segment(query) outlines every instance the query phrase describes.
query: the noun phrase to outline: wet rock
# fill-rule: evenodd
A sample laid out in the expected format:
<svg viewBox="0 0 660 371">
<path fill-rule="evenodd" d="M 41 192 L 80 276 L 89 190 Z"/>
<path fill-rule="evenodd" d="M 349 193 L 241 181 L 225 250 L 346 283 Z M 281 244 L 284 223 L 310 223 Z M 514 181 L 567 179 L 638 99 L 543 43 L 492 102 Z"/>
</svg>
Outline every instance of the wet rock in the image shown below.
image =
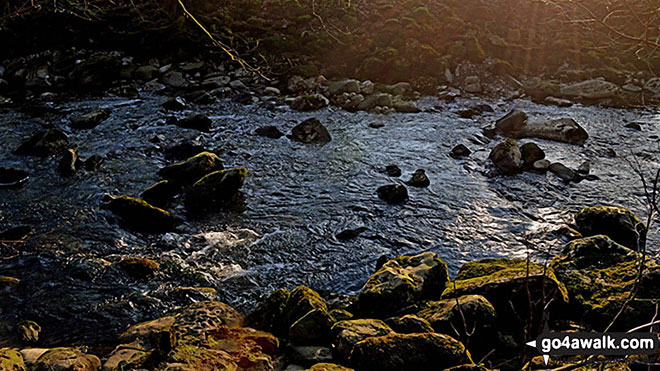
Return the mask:
<svg viewBox="0 0 660 371">
<path fill-rule="evenodd" d="M 524 112 L 517 110 L 513 110 L 497 121 L 495 125 L 494 132 L 508 137 L 517 139 L 522 138 L 535 138 L 544 139 L 575 144 L 580 144 L 587 140 L 589 136 L 587 132 L 576 122 L 570 118 L 565 118 L 545 120 L 530 120 Z"/>
<path fill-rule="evenodd" d="M 415 171 L 410 180 L 407 181 L 406 184 L 416 187 L 427 187 L 430 185 L 430 181 L 425 172 L 423 169 L 419 169 Z"/>
<path fill-rule="evenodd" d="M 305 143 L 326 143 L 331 141 L 331 137 L 326 127 L 316 118 L 310 118 L 295 126 L 288 137 L 293 140 Z"/>
<path fill-rule="evenodd" d="M 247 174 L 247 169 L 243 167 L 226 170 L 221 170 L 210 173 L 195 182 L 185 198 L 185 205 L 188 211 L 193 212 L 202 212 L 214 209 L 225 208 L 232 206 L 232 201 L 235 201 L 244 182 Z"/>
<path fill-rule="evenodd" d="M 347 229 L 335 235 L 336 239 L 344 241 L 349 240 L 357 237 L 362 233 L 368 229 L 365 227 L 359 227 L 357 228 L 351 229 Z"/>
<path fill-rule="evenodd" d="M 394 317 L 390 318 L 385 321 L 395 332 L 400 333 L 417 333 L 434 332 L 433 328 L 426 319 L 421 318 L 415 315 L 408 314 L 401 317 Z"/>
<path fill-rule="evenodd" d="M 616 331 L 624 331 L 647 322 L 654 316 L 655 310 L 653 299 L 660 297 L 660 264 L 655 259 L 647 257 L 636 294 L 633 300 L 627 302 L 638 274 L 640 254 L 615 242 L 603 235 L 599 235 L 573 241 L 566 245 L 562 251 L 550 264 L 557 276 L 566 286 L 570 299 L 568 308 L 558 314 L 581 323 L 586 323 L 599 330 L 608 325 L 627 301 L 625 308 L 611 330 Z"/>
<path fill-rule="evenodd" d="M 33 321 L 23 321 L 17 324 L 16 328 L 19 336 L 22 341 L 27 344 L 34 344 L 38 342 L 40 333 L 42 329 L 40 325 Z"/>
<path fill-rule="evenodd" d="M 400 82 L 395 84 L 389 85 L 377 85 L 376 87 L 378 91 L 382 93 L 386 93 L 395 96 L 407 96 L 412 94 L 414 89 L 410 83 L 406 82 Z"/>
<path fill-rule="evenodd" d="M 392 109 L 393 107 L 396 112 L 407 113 L 417 113 L 422 111 L 412 102 L 399 99 L 398 98 L 393 100 L 392 105 Z"/>
<path fill-rule="evenodd" d="M 269 86 L 270 87 L 265 87 L 263 91 L 264 95 L 273 96 L 280 96 L 281 94 L 280 90 L 278 88 Z"/>
<path fill-rule="evenodd" d="M 108 356 L 102 367 L 102 371 L 121 371 L 131 369 L 140 369 L 146 362 L 153 352 L 146 350 L 138 344 L 121 344 L 114 349 Z"/>
<path fill-rule="evenodd" d="M 77 116 L 71 119 L 70 126 L 76 129 L 92 129 L 100 124 L 110 116 L 111 110 L 107 108 L 96 110 L 88 113 Z"/>
<path fill-rule="evenodd" d="M 390 204 L 399 204 L 405 202 L 408 198 L 408 192 L 405 186 L 398 184 L 390 184 L 382 186 L 377 189 L 377 194 L 380 199 Z"/>
<path fill-rule="evenodd" d="M 496 130 L 501 133 L 508 133 L 520 131 L 527 121 L 528 117 L 526 113 L 517 109 L 514 109 L 508 113 L 503 117 L 497 120 L 495 126 Z"/>
<path fill-rule="evenodd" d="M 255 310 L 246 316 L 244 325 L 277 334 L 281 333 L 284 311 L 287 305 L 291 293 L 285 289 L 279 289 L 274 291 L 264 300 L 263 300 Z"/>
<path fill-rule="evenodd" d="M 53 348 L 41 355 L 38 359 L 34 367 L 34 371 L 65 371 L 69 370 L 84 371 L 96 371 L 100 369 L 101 363 L 97 356 L 85 354 L 74 348 Z"/>
<path fill-rule="evenodd" d="M 158 68 L 155 67 L 151 65 L 144 65 L 146 66 L 141 66 L 136 69 L 134 73 L 134 78 L 139 81 L 144 81 L 142 82 L 150 81 L 155 78 L 156 78 L 159 72 Z"/>
<path fill-rule="evenodd" d="M 620 95 L 621 89 L 616 84 L 600 79 L 593 79 L 572 84 L 562 85 L 560 87 L 560 93 L 562 97 L 566 97 L 570 99 L 599 99 L 616 97 Z"/>
<path fill-rule="evenodd" d="M 548 168 L 548 170 L 559 177 L 566 182 L 577 181 L 577 173 L 573 170 L 560 163 L 552 163 Z"/>
<path fill-rule="evenodd" d="M 327 311 L 322 308 L 318 308 L 308 312 L 290 326 L 288 336 L 290 340 L 296 344 L 324 344 L 329 340 L 330 330 L 335 321 L 329 314 Z"/>
<path fill-rule="evenodd" d="M 50 349 L 44 348 L 26 348 L 20 350 L 20 352 L 27 368 L 30 369 L 35 365 L 39 357 L 48 351 Z"/>
<path fill-rule="evenodd" d="M 375 122 L 372 122 L 368 125 L 372 128 L 381 128 L 385 126 L 385 124 L 383 122 L 379 121 Z"/>
<path fill-rule="evenodd" d="M 614 241 L 633 250 L 639 250 L 637 246 L 642 247 L 646 244 L 646 238 L 647 228 L 643 222 L 639 219 L 629 210 L 623 207 L 611 206 L 592 206 L 581 209 L 576 215 L 575 220 L 578 230 L 583 236 L 587 237 L 597 235 L 606 235 Z"/>
<path fill-rule="evenodd" d="M 446 264 L 435 253 L 427 252 L 412 256 L 402 256 L 389 260 L 368 279 L 358 296 L 358 306 L 361 313 L 374 314 L 380 316 L 390 316 L 419 300 L 426 299 L 437 299 L 449 280 Z"/>
<path fill-rule="evenodd" d="M 551 96 L 549 96 L 544 99 L 544 103 L 546 104 L 553 105 L 560 107 L 569 107 L 573 105 L 573 104 L 574 103 L 569 100 L 559 98 Z"/>
<path fill-rule="evenodd" d="M 522 154 L 515 140 L 511 139 L 506 139 L 506 140 L 497 144 L 491 152 L 489 158 L 493 163 L 499 172 L 506 175 L 513 175 L 519 172 L 521 166 Z"/>
<path fill-rule="evenodd" d="M 320 94 L 315 93 L 315 94 L 304 95 L 296 97 L 290 104 L 291 108 L 300 111 L 315 111 L 328 106 L 329 102 L 327 98 Z"/>
<path fill-rule="evenodd" d="M 150 259 L 137 257 L 130 257 L 124 258 L 118 262 L 118 266 L 122 269 L 129 275 L 134 278 L 139 279 L 143 279 L 148 277 L 152 275 L 160 269 L 160 265 L 156 262 Z"/>
<path fill-rule="evenodd" d="M 177 96 L 177 97 L 168 100 L 161 106 L 167 110 L 175 111 L 179 110 L 183 110 L 187 108 L 187 104 L 186 100 L 182 97 Z"/>
<path fill-rule="evenodd" d="M 292 290 L 282 313 L 282 319 L 285 326 L 288 329 L 298 320 L 312 311 L 319 310 L 323 312 L 327 312 L 327 306 L 325 300 L 315 291 L 305 286 L 299 286 L 293 290 Z"/>
<path fill-rule="evenodd" d="M 84 166 L 85 170 L 90 171 L 92 171 L 98 168 L 104 160 L 105 159 L 101 156 L 97 154 L 91 156 L 86 160 L 84 162 Z"/>
<path fill-rule="evenodd" d="M 277 139 L 285 135 L 275 126 L 269 125 L 271 126 L 264 126 L 259 128 L 255 130 L 255 134 L 261 136 L 270 138 L 275 139 Z"/>
<path fill-rule="evenodd" d="M 138 343 L 148 348 L 158 349 L 161 348 L 168 352 L 171 345 L 170 331 L 175 321 L 176 317 L 175 314 L 136 324 L 132 326 L 119 336 L 119 340 L 128 343 Z"/>
<path fill-rule="evenodd" d="M 0 371 L 26 371 L 26 366 L 22 354 L 18 350 L 10 348 L 0 348 Z"/>
<path fill-rule="evenodd" d="M 367 371 L 435 371 L 466 363 L 472 363 L 471 356 L 463 344 L 449 336 L 431 333 L 423 334 L 394 334 L 378 337 L 371 337 L 356 344 L 350 358 L 350 364 L 357 369 Z"/>
<path fill-rule="evenodd" d="M 322 346 L 291 346 L 287 348 L 287 354 L 292 362 L 305 366 L 312 365 L 333 360 L 332 353 L 330 348 Z M 302 370 L 305 367 L 301 367 Z"/>
<path fill-rule="evenodd" d="M 114 53 L 101 52 L 82 60 L 81 63 L 76 64 L 70 75 L 70 79 L 78 86 L 87 89 L 101 88 L 108 86 L 115 81 L 118 80 L 122 64 L 120 57 Z"/>
<path fill-rule="evenodd" d="M 180 191 L 180 187 L 174 182 L 167 180 L 163 180 L 159 182 L 152 185 L 145 190 L 140 196 L 144 200 L 150 204 L 161 208 L 167 206 L 173 197 L 177 195 Z"/>
<path fill-rule="evenodd" d="M 532 165 L 532 170 L 537 172 L 544 173 L 548 170 L 551 165 L 551 162 L 546 159 L 542 159 L 544 160 L 539 160 L 534 162 Z"/>
<path fill-rule="evenodd" d="M 625 125 L 626 128 L 632 129 L 638 131 L 642 131 L 642 127 L 641 127 L 640 123 L 636 122 L 630 122 Z"/>
<path fill-rule="evenodd" d="M 167 147 L 164 151 L 164 155 L 166 159 L 171 160 L 178 160 L 187 159 L 195 155 L 205 151 L 204 147 L 200 145 L 197 145 L 187 141 L 186 141 Z"/>
<path fill-rule="evenodd" d="M 384 106 L 389 107 L 393 107 L 392 95 L 385 93 L 378 93 L 366 96 L 364 100 L 356 107 L 360 110 L 369 110 L 373 109 L 378 106 L 382 107 Z"/>
<path fill-rule="evenodd" d="M 587 175 L 589 174 L 591 169 L 591 165 L 590 161 L 585 161 L 578 167 L 577 172 L 581 175 Z"/>
<path fill-rule="evenodd" d="M 154 80 L 149 81 L 143 85 L 142 89 L 145 91 L 150 92 L 159 92 L 164 90 L 168 88 L 163 84 L 157 81 L 157 79 L 152 79 Z"/>
<path fill-rule="evenodd" d="M 176 121 L 176 125 L 183 128 L 192 129 L 205 132 L 210 132 L 212 125 L 212 120 L 208 116 L 201 114 L 195 114 L 186 117 L 182 119 Z"/>
<path fill-rule="evenodd" d="M 155 233 L 163 233 L 173 230 L 176 223 L 174 218 L 169 212 L 151 205 L 142 199 L 126 196 L 113 197 L 111 195 L 108 200 L 107 207 L 124 221 L 128 227 L 132 228 L 139 231 Z"/>
<path fill-rule="evenodd" d="M 60 160 L 58 167 L 58 171 L 61 175 L 66 177 L 71 176 L 76 172 L 80 161 L 78 158 L 77 151 L 76 149 L 67 149 L 63 154 Z"/>
<path fill-rule="evenodd" d="M 459 112 L 459 116 L 462 118 L 471 118 L 475 116 L 481 115 L 486 112 L 490 113 L 495 111 L 493 109 L 490 105 L 486 104 L 477 104 L 475 105 L 470 107 L 466 109 Z"/>
<path fill-rule="evenodd" d="M 387 165 L 385 168 L 385 174 L 386 174 L 391 177 L 397 177 L 401 176 L 402 172 L 400 168 L 396 165 L 392 164 L 393 165 Z"/>
<path fill-rule="evenodd" d="M 328 83 L 327 93 L 332 96 L 341 94 L 346 93 L 360 93 L 360 85 L 359 81 L 352 79 L 346 79 L 332 82 Z"/>
<path fill-rule="evenodd" d="M 68 145 L 68 137 L 65 133 L 58 129 L 53 129 L 55 128 L 39 132 L 20 145 L 16 152 L 19 154 L 28 155 L 47 156 Z"/>
<path fill-rule="evenodd" d="M 219 158 L 216 154 L 209 152 L 201 152 L 183 161 L 166 166 L 157 172 L 158 174 L 164 178 L 171 181 L 175 184 L 190 184 L 195 182 L 204 176 L 218 170 L 223 170 L 224 168 Z"/>
<path fill-rule="evenodd" d="M 354 315 L 346 310 L 342 309 L 331 309 L 330 314 L 336 321 L 340 321 L 349 320 L 354 318 Z"/>
<path fill-rule="evenodd" d="M 534 163 L 545 158 L 545 153 L 536 143 L 530 142 L 522 145 L 520 148 L 522 164 L 523 168 L 528 169 L 532 168 Z"/>
<path fill-rule="evenodd" d="M 23 240 L 30 236 L 34 231 L 32 227 L 28 225 L 22 225 L 20 226 L 14 227 L 6 230 L 0 233 L 0 241 L 18 241 Z"/>
<path fill-rule="evenodd" d="M 460 159 L 468 156 L 472 153 L 471 152 L 465 145 L 461 144 L 457 145 L 458 146 L 453 147 L 450 153 L 450 156 L 455 159 Z"/>
<path fill-rule="evenodd" d="M 12 167 L 0 166 L 0 188 L 8 188 L 19 187 L 25 183 L 29 178 L 29 174 L 25 171 Z"/>
<path fill-rule="evenodd" d="M 359 342 L 370 337 L 387 335 L 395 332 L 384 322 L 376 319 L 360 319 L 356 320 L 341 321 L 336 323 L 331 329 L 333 338 L 334 350 L 335 356 L 341 359 L 348 359 L 355 345 Z"/>
<path fill-rule="evenodd" d="M 181 72 L 175 71 L 170 71 L 166 73 L 161 77 L 161 82 L 168 86 L 175 88 L 184 88 L 188 86 L 189 82 L 185 78 Z"/>
</svg>

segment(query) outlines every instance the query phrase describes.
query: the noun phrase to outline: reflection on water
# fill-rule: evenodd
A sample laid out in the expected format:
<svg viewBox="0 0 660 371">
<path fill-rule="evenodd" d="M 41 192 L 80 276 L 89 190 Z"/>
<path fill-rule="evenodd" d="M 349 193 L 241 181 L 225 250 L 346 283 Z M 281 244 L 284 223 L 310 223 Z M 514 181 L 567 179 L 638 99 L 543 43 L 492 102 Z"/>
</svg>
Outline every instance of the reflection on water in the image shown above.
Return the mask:
<svg viewBox="0 0 660 371">
<path fill-rule="evenodd" d="M 620 110 L 578 106 L 570 108 L 545 107 L 524 101 L 490 103 L 497 112 L 474 120 L 462 119 L 455 113 L 472 102 L 445 104 L 426 97 L 420 104 L 433 110 L 425 113 L 381 115 L 346 112 L 330 109 L 308 114 L 225 103 L 196 109 L 214 119 L 214 130 L 208 134 L 166 125 L 159 105 L 165 98 L 151 97 L 129 101 L 109 97 L 96 100 L 66 103 L 41 116 L 54 125 L 67 131 L 83 159 L 97 153 L 105 158 L 101 169 L 91 172 L 81 171 L 71 178 L 61 178 L 55 171 L 57 160 L 22 157 L 11 153 L 24 139 L 43 126 L 31 113 L 1 112 L 0 116 L 0 165 L 21 167 L 29 171 L 32 179 L 20 190 L 0 190 L 0 229 L 21 224 L 34 225 L 40 237 L 26 247 L 25 255 L 2 262 L 0 273 L 23 279 L 19 292 L 3 306 L 0 322 L 7 323 L 25 318 L 37 319 L 44 327 L 45 339 L 62 341 L 113 334 L 136 321 L 151 318 L 186 302 L 172 299 L 172 289 L 181 286 L 209 286 L 217 289 L 220 299 L 247 311 L 259 296 L 275 288 L 302 285 L 355 294 L 372 271 L 378 256 L 435 251 L 447 262 L 453 274 L 467 260 L 490 257 L 527 257 L 526 240 L 542 249 L 562 247 L 551 232 L 571 220 L 576 210 L 591 204 L 619 204 L 643 214 L 642 188 L 624 158 L 635 155 L 649 166 L 657 166 L 658 154 L 657 125 L 660 115 L 649 110 Z M 104 193 L 136 195 L 159 179 L 155 172 L 167 163 L 161 149 L 184 140 L 193 141 L 219 153 L 226 166 L 246 166 L 249 172 L 245 187 L 246 207 L 244 213 L 223 213 L 198 220 L 186 220 L 176 232 L 160 236 L 139 235 L 119 228 L 110 214 L 98 208 Z M 487 155 L 496 142 L 482 136 L 481 128 L 516 106 L 533 116 L 550 117 L 570 116 L 583 125 L 592 136 L 583 147 L 537 140 L 550 159 L 574 168 L 589 159 L 592 171 L 600 180 L 567 185 L 554 175 L 524 174 L 512 177 L 489 177 Z M 250 135 L 259 126 L 275 125 L 285 132 L 308 117 L 318 117 L 328 128 L 334 140 L 323 146 L 296 144 L 283 137 L 277 140 Z M 431 181 L 430 188 L 409 188 L 410 200 L 402 206 L 390 206 L 378 200 L 375 189 L 390 182 L 404 182 L 418 168 L 425 169 Z M 125 276 L 111 264 L 128 255 L 149 257 L 161 263 L 161 270 L 150 280 L 139 281 Z M 75 131 L 67 127 L 67 116 L 100 106 L 113 108 L 112 117 L 93 130 Z M 455 160 L 447 155 L 453 146 L 463 143 L 474 152 L 467 160 Z M 359 237 L 344 242 L 335 238 L 335 233 L 363 226 L 367 228 Z M 389 178 L 381 169 L 392 163 L 404 170 L 401 178 Z M 641 132 L 622 127 L 631 120 L 644 122 Z M 385 122 L 384 128 L 374 129 L 367 125 L 375 120 Z M 178 203 L 171 211 L 185 217 L 185 210 Z M 651 233 L 650 248 L 656 247 L 657 234 Z M 607 155 L 612 148 L 619 156 Z"/>
</svg>

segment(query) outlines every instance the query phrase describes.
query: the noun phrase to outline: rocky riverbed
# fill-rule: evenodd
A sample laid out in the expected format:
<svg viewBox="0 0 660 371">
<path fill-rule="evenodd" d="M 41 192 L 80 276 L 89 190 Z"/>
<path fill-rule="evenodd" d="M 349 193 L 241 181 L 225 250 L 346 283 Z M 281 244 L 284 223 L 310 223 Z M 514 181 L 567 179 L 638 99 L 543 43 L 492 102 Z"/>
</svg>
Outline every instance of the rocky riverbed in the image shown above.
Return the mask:
<svg viewBox="0 0 660 371">
<path fill-rule="evenodd" d="M 547 96 L 531 96 L 552 105 L 536 104 L 514 89 L 500 89 L 504 99 L 478 93 L 499 89 L 487 87 L 476 75 L 464 76 L 455 87 L 440 87 L 437 96 L 420 96 L 410 84 L 380 85 L 366 81 L 295 78 L 275 84 L 256 79 L 241 70 L 190 62 L 136 67 L 122 83 L 118 72 L 101 95 L 69 96 L 67 86 L 99 88 L 97 77 L 109 71 L 74 67 L 63 81 L 52 68 L 20 74 L 14 67 L 8 86 L 24 85 L 29 91 L 20 95 L 10 88 L 0 111 L 0 166 L 5 166 L 0 194 L 1 263 L 0 345 L 15 346 L 30 326 L 16 326 L 23 321 L 36 321 L 39 337 L 27 342 L 42 347 L 77 344 L 93 345 L 102 357 L 129 326 L 205 300 L 221 300 L 247 315 L 275 289 L 305 285 L 320 291 L 329 303 L 333 292 L 349 303 L 375 271 L 378 258 L 433 253 L 448 265 L 445 280 L 455 277 L 462 265 L 480 258 L 531 258 L 538 263 L 553 257 L 576 235 L 574 214 L 587 205 L 623 205 L 645 219 L 644 189 L 633 167 L 637 162 L 650 169 L 658 167 L 658 111 L 654 108 L 609 108 L 578 104 L 585 95 L 561 96 L 574 101 L 547 101 Z M 531 155 L 527 144 L 512 164 L 493 163 L 492 150 L 504 140 L 501 119 L 515 108 L 525 113 L 514 144 L 536 143 L 545 156 Z M 537 125 L 562 119 L 574 122 L 587 133 L 562 142 L 555 136 L 538 135 Z M 241 181 L 227 190 L 224 176 L 210 194 L 196 188 L 201 175 L 233 168 Z M 200 172 L 162 169 L 204 152 L 205 166 Z M 142 197 L 164 210 L 144 212 L 142 206 L 111 206 L 121 196 Z M 588 89 L 602 88 L 603 95 L 589 97 L 589 104 L 621 95 L 620 89 L 596 80 Z M 657 236 L 652 230 L 647 239 L 650 255 L 657 256 Z M 436 344 L 432 337 L 400 340 Z"/>
</svg>

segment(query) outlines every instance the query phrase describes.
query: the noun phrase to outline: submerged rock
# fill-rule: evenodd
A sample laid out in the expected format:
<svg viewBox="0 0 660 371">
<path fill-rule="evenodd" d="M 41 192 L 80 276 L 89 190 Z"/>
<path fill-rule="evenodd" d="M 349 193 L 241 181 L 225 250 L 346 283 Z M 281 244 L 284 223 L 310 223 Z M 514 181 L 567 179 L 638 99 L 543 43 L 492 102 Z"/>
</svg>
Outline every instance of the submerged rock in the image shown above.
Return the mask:
<svg viewBox="0 0 660 371">
<path fill-rule="evenodd" d="M 575 220 L 578 230 L 583 236 L 587 237 L 597 235 L 606 235 L 614 241 L 633 250 L 640 250 L 639 247 L 645 247 L 647 228 L 644 223 L 639 219 L 629 210 L 623 207 L 609 206 L 592 206 L 581 209 L 576 215 Z"/>
<path fill-rule="evenodd" d="M 152 185 L 142 192 L 140 196 L 142 199 L 151 204 L 158 207 L 166 207 L 173 197 L 180 191 L 180 187 L 174 182 L 167 180 L 163 180 L 159 182 Z"/>
<path fill-rule="evenodd" d="M 367 230 L 367 228 L 365 227 L 359 227 L 357 228 L 344 230 L 334 236 L 339 240 L 346 241 L 357 237 L 363 232 Z"/>
<path fill-rule="evenodd" d="M 212 120 L 207 116 L 203 114 L 193 114 L 195 115 L 188 116 L 182 119 L 176 121 L 176 125 L 182 128 L 193 129 L 204 132 L 210 132 L 212 125 Z"/>
<path fill-rule="evenodd" d="M 393 177 L 397 177 L 401 176 L 402 172 L 400 168 L 396 165 L 392 164 L 393 165 L 387 165 L 385 168 L 385 172 L 388 176 Z"/>
<path fill-rule="evenodd" d="M 271 126 L 264 126 L 259 128 L 255 130 L 255 134 L 260 136 L 267 137 L 273 139 L 277 139 L 285 135 L 275 126 L 269 125 Z"/>
<path fill-rule="evenodd" d="M 110 116 L 111 110 L 107 108 L 96 110 L 88 113 L 77 116 L 71 119 L 70 127 L 77 129 L 92 129 L 100 124 Z"/>
<path fill-rule="evenodd" d="M 171 231 L 175 225 L 175 219 L 169 212 L 151 205 L 142 199 L 126 196 L 121 196 L 117 197 L 109 197 L 107 205 L 109 209 L 123 220 L 127 226 L 139 231 L 155 233 L 161 233 Z"/>
<path fill-rule="evenodd" d="M 406 182 L 408 185 L 416 187 L 427 187 L 430 185 L 430 181 L 425 172 L 423 169 L 419 169 L 415 171 L 416 172 L 412 175 L 411 179 Z"/>
<path fill-rule="evenodd" d="M 435 253 L 427 252 L 412 256 L 402 256 L 389 260 L 368 279 L 358 296 L 358 305 L 360 312 L 385 317 L 389 316 L 421 299 L 438 299 L 449 279 L 446 264 Z"/>
<path fill-rule="evenodd" d="M 65 133 L 58 129 L 53 129 L 55 128 L 39 132 L 20 145 L 16 152 L 19 154 L 42 156 L 47 156 L 68 145 L 68 137 Z"/>
<path fill-rule="evenodd" d="M 392 334 L 384 336 L 368 338 L 356 344 L 350 358 L 350 364 L 357 369 L 363 371 L 432 371 L 445 369 L 454 366 L 472 362 L 470 354 L 462 343 L 449 336 L 431 333 L 423 334 Z"/>
<path fill-rule="evenodd" d="M 511 139 L 506 139 L 506 140 L 496 145 L 490 153 L 489 158 L 493 163 L 499 172 L 506 175 L 513 175 L 519 172 L 521 164 L 521 152 L 515 140 Z"/>
<path fill-rule="evenodd" d="M 316 118 L 310 118 L 297 125 L 293 128 L 289 137 L 294 140 L 305 143 L 326 143 L 331 141 L 331 137 L 326 127 Z"/>
<path fill-rule="evenodd" d="M 377 189 L 377 194 L 380 199 L 390 204 L 398 204 L 402 203 L 408 199 L 408 193 L 406 187 L 400 184 L 391 184 L 382 186 Z"/>
<path fill-rule="evenodd" d="M 654 258 L 646 257 L 639 284 L 634 300 L 627 302 L 638 275 L 641 258 L 640 254 L 602 235 L 572 241 L 567 244 L 559 255 L 553 259 L 550 265 L 555 272 L 558 279 L 565 284 L 570 299 L 568 308 L 558 314 L 569 319 L 589 324 L 596 330 L 603 330 L 613 319 L 626 302 L 625 308 L 611 330 L 626 330 L 645 323 L 654 316 L 655 308 L 653 301 L 660 297 L 660 264 Z"/>
<path fill-rule="evenodd" d="M 7 188 L 18 187 L 24 184 L 29 179 L 29 175 L 27 172 L 17 168 L 12 167 L 8 167 L 2 166 L 0 169 L 0 188 Z"/>
<path fill-rule="evenodd" d="M 471 152 L 465 145 L 461 144 L 457 145 L 458 146 L 453 147 L 450 153 L 450 156 L 455 159 L 460 159 L 468 156 L 472 153 Z"/>
<path fill-rule="evenodd" d="M 164 178 L 178 184 L 190 184 L 194 183 L 206 175 L 219 170 L 223 170 L 224 168 L 219 158 L 216 154 L 209 152 L 202 152 L 183 161 L 169 165 L 161 169 L 157 174 Z"/>
<path fill-rule="evenodd" d="M 188 192 L 185 198 L 185 205 L 189 212 L 198 212 L 207 211 L 213 209 L 224 208 L 232 206 L 231 202 L 235 200 L 245 180 L 247 173 L 247 169 L 243 167 L 226 170 L 221 170 L 209 173 L 194 183 L 192 187 Z"/>
<path fill-rule="evenodd" d="M 341 359 L 348 359 L 355 345 L 359 342 L 370 337 L 387 335 L 395 332 L 384 322 L 376 319 L 359 319 L 355 320 L 338 321 L 332 328 L 332 332 L 335 356 Z"/>
</svg>

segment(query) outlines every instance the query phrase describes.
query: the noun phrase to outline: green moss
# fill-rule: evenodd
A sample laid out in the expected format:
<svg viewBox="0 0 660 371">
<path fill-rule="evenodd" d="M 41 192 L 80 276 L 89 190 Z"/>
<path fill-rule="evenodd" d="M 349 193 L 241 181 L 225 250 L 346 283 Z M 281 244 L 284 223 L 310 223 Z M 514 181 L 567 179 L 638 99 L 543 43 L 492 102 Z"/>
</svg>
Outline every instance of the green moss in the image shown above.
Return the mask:
<svg viewBox="0 0 660 371">
<path fill-rule="evenodd" d="M 202 152 L 183 161 L 169 165 L 160 170 L 158 174 L 167 179 L 173 180 L 182 183 L 193 183 L 205 175 L 218 170 L 222 170 L 223 166 L 219 158 L 216 154 L 209 152 Z"/>
<path fill-rule="evenodd" d="M 7 348 L 0 348 L 0 370 L 13 371 L 25 371 L 26 369 L 24 362 L 23 356 L 17 349 Z"/>
<path fill-rule="evenodd" d="M 19 279 L 12 277 L 4 276 L 0 276 L 0 290 L 3 290 L 7 288 L 16 286 L 20 283 L 20 279 Z"/>
<path fill-rule="evenodd" d="M 501 270 L 513 268 L 523 268 L 527 266 L 527 259 L 485 259 L 468 262 L 461 266 L 455 280 L 464 280 L 472 278 L 487 276 Z M 536 263 L 530 262 L 530 268 L 536 271 L 539 267 Z"/>
<path fill-rule="evenodd" d="M 162 232 L 169 231 L 174 228 L 174 220 L 172 216 L 169 212 L 151 205 L 142 199 L 128 196 L 121 196 L 110 199 L 108 206 L 111 210 L 125 221 L 130 227 L 140 231 L 151 232 Z"/>
</svg>

